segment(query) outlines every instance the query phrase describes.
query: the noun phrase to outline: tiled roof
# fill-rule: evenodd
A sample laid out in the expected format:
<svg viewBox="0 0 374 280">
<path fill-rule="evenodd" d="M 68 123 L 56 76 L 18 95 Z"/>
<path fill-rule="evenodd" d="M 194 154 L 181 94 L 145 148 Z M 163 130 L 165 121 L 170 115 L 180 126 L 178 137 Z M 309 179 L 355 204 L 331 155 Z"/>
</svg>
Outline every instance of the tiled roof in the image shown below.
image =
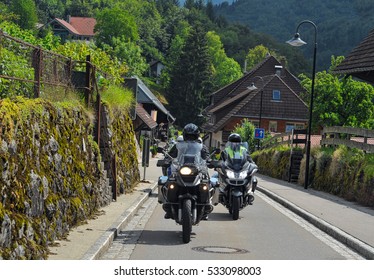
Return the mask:
<svg viewBox="0 0 374 280">
<path fill-rule="evenodd" d="M 374 82 L 374 28 L 365 39 L 348 54 L 346 58 L 342 61 L 340 65 L 337 66 L 333 72 L 337 74 L 350 74 L 354 75 L 360 73 L 371 76 L 367 78 Z"/>
<path fill-rule="evenodd" d="M 96 33 L 94 33 L 94 28 L 96 24 L 96 19 L 88 17 L 70 17 L 70 24 L 78 31 L 80 35 L 91 36 L 92 36 Z"/>
<path fill-rule="evenodd" d="M 215 132 L 221 129 L 232 117 L 255 117 L 259 114 L 260 100 L 260 92 L 268 96 L 267 100 L 270 100 L 273 88 L 280 87 L 282 94 L 282 102 L 267 105 L 270 107 L 268 116 L 264 115 L 264 117 L 294 120 L 307 120 L 307 105 L 303 102 L 299 96 L 301 92 L 305 91 L 295 76 L 291 74 L 288 70 L 283 68 L 279 77 L 276 73 L 274 67 L 282 65 L 274 56 L 269 56 L 256 66 L 248 73 L 241 78 L 213 93 L 212 95 L 213 105 L 208 106 L 205 110 L 205 112 L 216 116 L 217 124 L 205 123 L 202 127 L 208 131 Z M 250 91 L 249 88 L 253 82 L 257 89 Z"/>
<path fill-rule="evenodd" d="M 137 101 L 141 103 L 149 103 L 153 104 L 162 112 L 166 115 L 173 121 L 175 121 L 175 119 L 165 107 L 146 85 L 142 82 L 142 80 L 137 77 L 134 77 L 137 79 L 138 91 L 137 97 L 138 99 Z"/>
<path fill-rule="evenodd" d="M 94 28 L 96 24 L 96 20 L 94 18 L 82 17 L 70 17 L 68 22 L 62 19 L 56 18 L 54 19 L 58 22 L 72 33 L 79 36 L 93 36 L 94 34 Z"/>
<path fill-rule="evenodd" d="M 62 19 L 56 18 L 54 19 L 58 22 L 72 33 L 77 34 L 75 35 L 80 35 L 78 31 L 79 30 L 75 30 L 77 29 L 69 23 Z"/>
<path fill-rule="evenodd" d="M 151 117 L 146 111 L 140 104 L 137 104 L 136 107 L 136 112 L 137 116 L 139 116 L 142 121 L 151 129 L 155 128 L 158 125 Z"/>
</svg>

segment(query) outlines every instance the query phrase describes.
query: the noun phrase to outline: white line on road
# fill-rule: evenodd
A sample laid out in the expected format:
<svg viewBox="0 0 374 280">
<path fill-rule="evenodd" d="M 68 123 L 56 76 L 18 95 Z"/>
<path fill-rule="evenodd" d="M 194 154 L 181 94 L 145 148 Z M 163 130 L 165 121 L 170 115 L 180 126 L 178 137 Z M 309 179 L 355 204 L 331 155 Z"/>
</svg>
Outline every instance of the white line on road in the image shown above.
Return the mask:
<svg viewBox="0 0 374 280">
<path fill-rule="evenodd" d="M 288 209 L 282 206 L 278 203 L 268 197 L 260 192 L 256 192 L 256 196 L 257 196 L 269 204 L 284 215 L 289 218 L 323 242 L 345 258 L 349 260 L 364 260 L 364 258 L 340 242 L 330 236 L 316 227 L 309 223 L 305 220 Z"/>
</svg>

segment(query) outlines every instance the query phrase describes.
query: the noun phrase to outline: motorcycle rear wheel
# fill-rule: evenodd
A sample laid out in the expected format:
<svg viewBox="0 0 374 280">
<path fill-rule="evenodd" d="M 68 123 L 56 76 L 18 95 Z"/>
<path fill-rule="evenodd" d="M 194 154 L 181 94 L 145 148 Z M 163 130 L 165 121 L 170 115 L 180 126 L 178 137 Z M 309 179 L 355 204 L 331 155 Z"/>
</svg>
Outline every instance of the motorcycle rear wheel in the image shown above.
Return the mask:
<svg viewBox="0 0 374 280">
<path fill-rule="evenodd" d="M 183 242 L 185 243 L 189 243 L 190 241 L 191 234 L 192 228 L 192 220 L 191 201 L 190 199 L 186 199 L 183 201 L 182 216 L 182 228 Z"/>
<path fill-rule="evenodd" d="M 233 220 L 238 220 L 239 216 L 239 209 L 240 201 L 240 197 L 234 196 L 232 200 L 232 214 Z"/>
</svg>

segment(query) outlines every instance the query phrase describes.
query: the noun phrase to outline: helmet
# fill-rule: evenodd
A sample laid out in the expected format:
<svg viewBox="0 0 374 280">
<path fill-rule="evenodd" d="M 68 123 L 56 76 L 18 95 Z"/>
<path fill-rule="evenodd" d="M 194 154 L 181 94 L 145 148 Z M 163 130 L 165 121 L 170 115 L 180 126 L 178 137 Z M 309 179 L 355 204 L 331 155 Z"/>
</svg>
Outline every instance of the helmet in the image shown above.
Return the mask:
<svg viewBox="0 0 374 280">
<path fill-rule="evenodd" d="M 241 137 L 240 135 L 236 133 L 233 133 L 228 137 L 228 141 L 231 142 L 240 143 L 241 141 Z"/>
<path fill-rule="evenodd" d="M 183 140 L 184 140 L 182 135 L 181 135 L 177 137 L 177 142 L 183 142 Z"/>
<path fill-rule="evenodd" d="M 195 141 L 198 139 L 200 132 L 198 128 L 195 124 L 191 123 L 190 123 L 186 125 L 183 130 L 183 136 L 184 140 L 189 141 Z"/>
<path fill-rule="evenodd" d="M 198 143 L 202 144 L 202 142 L 203 142 L 201 137 L 198 137 L 198 141 L 197 139 Z"/>
</svg>

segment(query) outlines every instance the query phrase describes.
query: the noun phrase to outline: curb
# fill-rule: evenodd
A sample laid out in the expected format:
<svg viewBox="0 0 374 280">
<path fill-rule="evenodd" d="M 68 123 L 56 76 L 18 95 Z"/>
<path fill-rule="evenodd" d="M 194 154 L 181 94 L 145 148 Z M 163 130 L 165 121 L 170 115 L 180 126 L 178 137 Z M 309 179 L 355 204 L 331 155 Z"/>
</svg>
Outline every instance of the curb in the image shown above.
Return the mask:
<svg viewBox="0 0 374 280">
<path fill-rule="evenodd" d="M 299 207 L 291 202 L 268 190 L 267 190 L 260 186 L 255 189 L 261 192 L 280 204 L 293 212 L 306 220 L 318 228 L 334 238 L 357 252 L 364 257 L 369 260 L 374 260 L 374 248 L 334 226 L 321 219 Z"/>
<path fill-rule="evenodd" d="M 157 182 L 151 185 L 149 189 L 144 190 L 144 193 L 149 193 L 146 195 L 140 195 L 132 205 L 126 209 L 126 210 L 112 225 L 87 251 L 80 260 L 95 260 L 99 259 L 102 254 L 110 247 L 113 241 L 118 235 L 121 230 L 129 221 L 133 217 L 136 212 L 145 202 L 154 191 L 157 187 Z"/>
</svg>

